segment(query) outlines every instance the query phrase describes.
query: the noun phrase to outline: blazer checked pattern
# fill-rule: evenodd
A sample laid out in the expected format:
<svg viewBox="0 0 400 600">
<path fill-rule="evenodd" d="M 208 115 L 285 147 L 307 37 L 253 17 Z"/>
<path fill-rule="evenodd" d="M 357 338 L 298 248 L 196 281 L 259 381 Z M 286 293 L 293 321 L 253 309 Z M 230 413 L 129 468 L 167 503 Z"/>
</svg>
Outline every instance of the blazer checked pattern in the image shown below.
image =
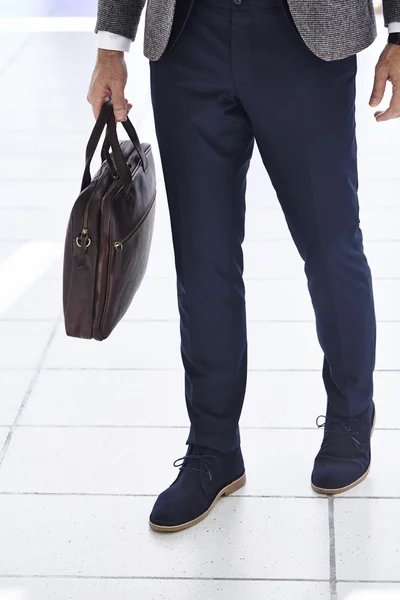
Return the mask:
<svg viewBox="0 0 400 600">
<path fill-rule="evenodd" d="M 287 0 L 293 20 L 301 36 L 311 51 L 323 60 L 330 61 L 344 58 L 357 53 L 369 46 L 376 38 L 376 24 L 373 4 L 373 0 Z M 194 0 L 148 0 L 146 17 L 145 38 L 145 55 L 151 60 L 159 60 L 169 45 L 177 39 L 190 13 Z M 106 31 L 124 36 L 132 40 L 135 40 L 140 18 L 147 0 L 99 0 L 98 17 L 96 31 Z M 383 0 L 385 23 L 400 22 L 400 0 Z"/>
</svg>

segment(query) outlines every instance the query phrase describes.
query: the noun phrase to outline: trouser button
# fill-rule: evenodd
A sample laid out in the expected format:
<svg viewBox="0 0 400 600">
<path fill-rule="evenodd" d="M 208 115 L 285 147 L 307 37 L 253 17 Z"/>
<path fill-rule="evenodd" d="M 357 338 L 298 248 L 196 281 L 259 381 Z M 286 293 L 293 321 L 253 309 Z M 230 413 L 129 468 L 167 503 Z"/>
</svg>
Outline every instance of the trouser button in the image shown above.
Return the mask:
<svg viewBox="0 0 400 600">
<path fill-rule="evenodd" d="M 236 5 L 240 5 L 242 4 L 242 0 L 233 0 L 233 3 Z"/>
</svg>

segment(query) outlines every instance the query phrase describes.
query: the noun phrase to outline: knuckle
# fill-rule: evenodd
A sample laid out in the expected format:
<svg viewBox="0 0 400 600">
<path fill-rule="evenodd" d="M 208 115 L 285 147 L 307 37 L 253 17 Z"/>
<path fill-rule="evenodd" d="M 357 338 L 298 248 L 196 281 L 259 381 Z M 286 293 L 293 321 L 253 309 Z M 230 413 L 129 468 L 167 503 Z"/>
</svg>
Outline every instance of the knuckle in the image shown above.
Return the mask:
<svg viewBox="0 0 400 600">
<path fill-rule="evenodd" d="M 118 95 L 113 95 L 113 100 L 114 106 L 115 106 L 119 108 L 124 108 L 125 106 L 124 98 Z"/>
<path fill-rule="evenodd" d="M 117 79 L 112 81 L 112 87 L 115 92 L 116 93 L 122 95 L 124 94 L 124 90 L 125 86 L 124 86 L 123 82 Z"/>
</svg>

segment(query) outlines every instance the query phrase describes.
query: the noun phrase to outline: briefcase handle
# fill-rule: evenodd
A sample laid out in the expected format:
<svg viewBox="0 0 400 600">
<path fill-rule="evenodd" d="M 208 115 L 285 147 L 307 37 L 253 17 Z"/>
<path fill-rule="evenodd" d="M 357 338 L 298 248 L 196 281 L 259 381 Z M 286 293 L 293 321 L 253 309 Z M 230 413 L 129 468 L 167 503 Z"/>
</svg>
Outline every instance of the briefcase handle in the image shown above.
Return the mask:
<svg viewBox="0 0 400 600">
<path fill-rule="evenodd" d="M 117 134 L 116 125 L 113 112 L 109 116 L 107 124 L 107 132 L 102 151 L 102 159 L 108 162 L 110 170 L 114 175 L 118 175 L 122 182 L 127 194 L 132 186 L 132 178 L 124 156 L 121 149 Z M 148 161 L 141 145 L 135 129 L 128 117 L 127 121 L 122 123 L 132 143 L 139 155 L 143 169 L 146 172 L 148 168 Z M 112 158 L 109 152 L 111 146 L 113 154 Z"/>
<path fill-rule="evenodd" d="M 121 122 L 128 135 L 133 145 L 137 151 L 140 157 L 144 171 L 147 171 L 148 167 L 148 161 L 145 153 L 141 145 L 139 138 L 135 129 L 128 116 L 127 121 Z M 107 134 L 104 143 L 102 152 L 105 154 L 109 151 L 111 144 L 108 138 L 109 131 L 108 131 L 111 126 L 113 135 L 115 132 L 114 141 L 116 138 L 116 125 L 115 120 L 111 119 L 109 114 L 107 125 Z"/>
<path fill-rule="evenodd" d="M 86 152 L 86 162 L 85 169 L 82 181 L 81 191 L 89 186 L 91 182 L 90 166 L 101 137 L 106 126 L 110 114 L 113 109 L 111 101 L 107 101 L 103 106 L 95 124 L 87 145 Z"/>
<path fill-rule="evenodd" d="M 123 183 L 125 191 L 129 190 L 132 183 L 130 174 L 120 147 L 116 131 L 116 125 L 113 110 L 113 106 L 111 101 L 104 102 L 104 104 L 89 139 L 86 150 L 86 162 L 85 169 L 82 181 L 81 191 L 88 187 L 92 181 L 91 177 L 90 168 L 93 157 L 105 128 L 107 125 L 107 135 L 103 146 L 102 157 L 103 153 L 108 154 L 110 164 L 109 149 L 111 145 L 118 173 Z M 148 167 L 148 162 L 132 123 L 129 120 L 123 124 L 135 148 L 140 156 L 143 168 L 146 171 Z"/>
</svg>

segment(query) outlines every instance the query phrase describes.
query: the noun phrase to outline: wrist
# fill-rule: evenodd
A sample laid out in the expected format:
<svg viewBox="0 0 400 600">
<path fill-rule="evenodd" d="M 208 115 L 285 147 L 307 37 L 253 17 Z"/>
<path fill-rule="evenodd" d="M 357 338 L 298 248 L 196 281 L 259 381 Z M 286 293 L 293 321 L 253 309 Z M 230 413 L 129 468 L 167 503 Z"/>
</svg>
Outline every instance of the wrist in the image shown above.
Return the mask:
<svg viewBox="0 0 400 600">
<path fill-rule="evenodd" d="M 100 48 L 98 50 L 98 56 L 103 56 L 107 57 L 112 56 L 123 56 L 124 54 L 124 52 L 123 51 L 115 50 L 111 50 Z"/>
<path fill-rule="evenodd" d="M 105 63 L 107 63 L 114 60 L 123 60 L 124 58 L 124 53 L 123 51 L 111 50 L 103 49 L 99 48 L 98 51 L 97 58 L 98 62 Z"/>
</svg>

